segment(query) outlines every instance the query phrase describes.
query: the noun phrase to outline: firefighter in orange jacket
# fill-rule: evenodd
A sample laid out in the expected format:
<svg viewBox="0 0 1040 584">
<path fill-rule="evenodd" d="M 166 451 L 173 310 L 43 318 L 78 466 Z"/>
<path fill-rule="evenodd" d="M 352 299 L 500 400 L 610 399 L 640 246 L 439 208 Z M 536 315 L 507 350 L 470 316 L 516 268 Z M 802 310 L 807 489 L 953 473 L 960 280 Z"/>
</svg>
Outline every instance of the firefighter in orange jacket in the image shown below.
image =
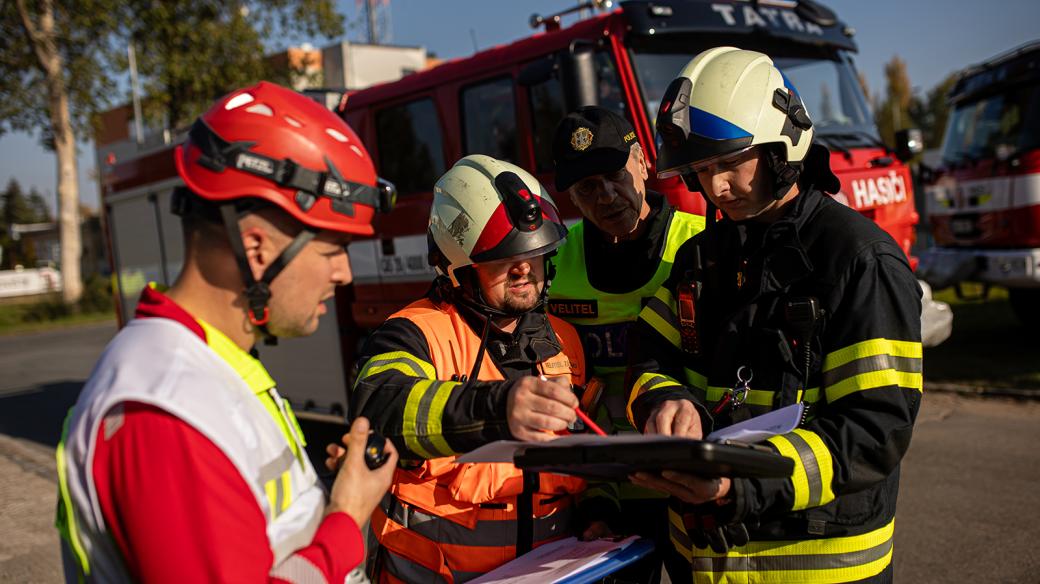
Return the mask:
<svg viewBox="0 0 1040 584">
<path fill-rule="evenodd" d="M 545 442 L 574 422 L 577 400 L 571 386 L 584 384 L 584 360 L 577 334 L 571 326 L 543 311 L 547 287 L 546 256 L 561 244 L 566 233 L 553 200 L 535 178 L 518 167 L 480 154 L 465 157 L 436 182 L 429 226 L 430 262 L 439 274 L 427 295 L 393 315 L 370 337 L 361 352 L 358 377 L 351 396 L 352 414 L 368 417 L 375 428 L 395 443 L 404 461 L 396 472 L 391 489 L 370 523 L 380 546 L 370 546 L 370 568 L 378 582 L 463 582 L 487 572 L 542 543 L 571 533 L 572 496 L 585 488 L 581 479 L 522 471 L 510 464 L 454 464 L 454 456 L 502 438 Z"/>
</svg>

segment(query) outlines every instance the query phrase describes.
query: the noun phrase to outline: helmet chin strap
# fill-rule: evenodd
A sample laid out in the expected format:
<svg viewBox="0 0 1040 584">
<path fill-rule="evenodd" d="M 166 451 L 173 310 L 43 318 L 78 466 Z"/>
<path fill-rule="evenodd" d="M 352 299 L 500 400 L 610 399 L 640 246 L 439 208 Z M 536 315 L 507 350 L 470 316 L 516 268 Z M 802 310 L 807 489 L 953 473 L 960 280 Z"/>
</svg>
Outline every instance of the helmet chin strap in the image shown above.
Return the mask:
<svg viewBox="0 0 1040 584">
<path fill-rule="evenodd" d="M 220 209 L 234 257 L 235 257 L 244 286 L 244 292 L 248 303 L 247 314 L 251 324 L 260 332 L 266 345 L 277 345 L 277 337 L 269 331 L 270 310 L 268 303 L 271 296 L 270 285 L 275 278 L 302 249 L 309 242 L 317 235 L 317 231 L 306 226 L 267 268 L 259 280 L 255 279 L 247 258 L 238 222 L 239 216 L 233 203 L 222 205 Z"/>
<path fill-rule="evenodd" d="M 764 148 L 766 161 L 773 175 L 773 198 L 779 200 L 783 198 L 797 182 L 802 170 L 802 163 L 790 163 L 774 149 L 776 148 L 768 147 Z"/>
</svg>

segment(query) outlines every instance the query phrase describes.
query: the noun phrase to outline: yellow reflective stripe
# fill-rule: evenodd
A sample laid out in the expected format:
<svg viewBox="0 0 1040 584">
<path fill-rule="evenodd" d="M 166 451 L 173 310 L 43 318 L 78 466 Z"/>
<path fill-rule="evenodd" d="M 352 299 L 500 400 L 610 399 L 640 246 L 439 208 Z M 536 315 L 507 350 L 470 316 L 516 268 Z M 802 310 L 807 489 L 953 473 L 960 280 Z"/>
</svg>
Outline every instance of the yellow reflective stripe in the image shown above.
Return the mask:
<svg viewBox="0 0 1040 584">
<path fill-rule="evenodd" d="M 278 503 L 278 497 L 279 477 L 266 482 L 264 486 L 265 492 L 269 506 L 270 512 L 270 519 L 273 520 L 276 518 L 280 511 Z"/>
<path fill-rule="evenodd" d="M 358 381 L 382 372 L 393 369 L 413 377 L 419 377 L 427 379 L 434 379 L 437 374 L 432 364 L 404 351 L 394 351 L 375 355 L 369 359 L 358 376 Z"/>
<path fill-rule="evenodd" d="M 639 318 L 648 324 L 672 345 L 677 348 L 681 346 L 681 337 L 678 329 L 674 326 L 666 321 L 650 307 L 644 307 L 640 313 Z"/>
<path fill-rule="evenodd" d="M 923 390 L 922 359 L 923 350 L 920 342 L 905 341 L 877 338 L 854 344 L 829 354 L 824 358 L 823 381 L 827 402 L 833 402 L 854 392 L 892 386 L 896 386 L 919 391 Z"/>
<path fill-rule="evenodd" d="M 825 392 L 827 401 L 831 403 L 854 392 L 890 386 L 896 386 L 923 391 L 923 374 L 899 371 L 889 369 L 880 371 L 856 375 L 826 388 Z"/>
<path fill-rule="evenodd" d="M 633 385 L 626 408 L 626 413 L 630 422 L 635 426 L 634 416 L 631 409 L 634 401 L 640 396 L 650 391 L 666 387 L 683 386 L 679 382 L 668 376 L 654 372 L 642 373 Z"/>
<path fill-rule="evenodd" d="M 288 422 L 275 401 L 274 396 L 268 391 L 263 392 L 256 395 L 268 413 L 275 421 L 278 425 L 295 457 L 300 458 L 302 456 L 298 445 L 289 428 Z"/>
<path fill-rule="evenodd" d="M 298 436 L 300 441 L 303 446 L 307 446 L 306 438 L 292 408 L 291 404 L 288 400 L 282 399 L 283 403 L 290 422 L 296 431 L 296 435 Z"/>
<path fill-rule="evenodd" d="M 815 403 L 819 401 L 820 397 L 820 390 L 819 386 L 814 388 L 810 388 L 805 390 L 800 400 L 809 403 Z"/>
<path fill-rule="evenodd" d="M 899 341 L 881 338 L 877 338 L 854 344 L 828 354 L 824 360 L 823 371 L 828 371 L 857 359 L 884 354 L 900 357 L 921 358 L 923 354 L 921 342 L 905 341 Z"/>
<path fill-rule="evenodd" d="M 276 385 L 273 379 L 264 367 L 261 362 L 242 349 L 216 328 L 201 319 L 197 319 L 198 324 L 202 327 L 206 335 L 207 345 L 241 377 L 254 393 L 258 393 L 268 390 Z"/>
<path fill-rule="evenodd" d="M 803 429 L 797 429 L 788 434 L 770 437 L 768 441 L 784 456 L 793 460 L 794 467 L 791 479 L 794 495 L 792 510 L 799 510 L 824 505 L 834 500 L 833 484 L 833 457 L 820 436 L 811 431 Z"/>
<path fill-rule="evenodd" d="M 453 390 L 459 384 L 447 382 L 440 382 L 436 387 L 436 392 L 433 398 L 428 415 L 427 434 L 428 439 L 432 442 L 438 453 L 444 456 L 449 456 L 455 454 L 448 444 L 443 435 L 443 429 L 442 422 L 444 410 L 447 402 Z"/>
<path fill-rule="evenodd" d="M 292 501 L 291 477 L 290 472 L 286 471 L 281 477 L 281 482 L 283 493 L 282 503 L 279 512 L 283 512 L 288 509 Z"/>
<path fill-rule="evenodd" d="M 688 562 L 692 562 L 693 558 L 693 547 L 685 528 L 681 516 L 674 509 L 668 507 L 669 533 L 674 549 Z"/>
<path fill-rule="evenodd" d="M 433 458 L 455 454 L 443 436 L 442 418 L 445 406 L 452 392 L 460 383 L 431 380 L 420 380 L 414 384 L 408 395 L 404 412 L 402 433 L 407 447 L 424 458 Z"/>
<path fill-rule="evenodd" d="M 756 542 L 734 548 L 722 555 L 707 549 L 693 549 L 694 582 L 749 582 L 775 584 L 794 582 L 813 584 L 854 581 L 871 577 L 883 571 L 891 561 L 893 545 L 894 521 L 883 527 L 863 535 L 801 541 L 778 541 Z"/>
<path fill-rule="evenodd" d="M 781 455 L 794 461 L 794 466 L 792 474 L 790 478 L 792 484 L 794 496 L 794 501 L 792 509 L 796 510 L 800 509 L 804 509 L 808 507 L 809 492 L 808 479 L 806 475 L 806 470 L 796 449 L 787 439 L 782 436 L 774 436 L 767 439 L 778 451 Z"/>
<path fill-rule="evenodd" d="M 707 378 L 698 372 L 688 368 L 684 368 L 684 375 L 688 384 L 693 387 L 698 389 L 705 390 L 707 387 Z"/>
<path fill-rule="evenodd" d="M 56 449 L 56 464 L 59 483 L 60 503 L 55 524 L 61 534 L 69 544 L 84 575 L 89 576 L 90 572 L 89 558 L 82 546 L 77 525 L 74 506 L 69 491 L 66 465 L 65 444 L 72 415 L 74 408 L 69 408 L 63 424 L 62 437 Z"/>
<path fill-rule="evenodd" d="M 768 406 L 772 406 L 774 402 L 775 391 L 766 390 L 755 390 L 753 389 L 748 391 L 744 403 L 749 405 Z M 707 388 L 706 395 L 706 399 L 710 402 L 716 402 L 722 399 L 723 395 L 731 390 L 731 388 L 712 386 Z"/>
</svg>

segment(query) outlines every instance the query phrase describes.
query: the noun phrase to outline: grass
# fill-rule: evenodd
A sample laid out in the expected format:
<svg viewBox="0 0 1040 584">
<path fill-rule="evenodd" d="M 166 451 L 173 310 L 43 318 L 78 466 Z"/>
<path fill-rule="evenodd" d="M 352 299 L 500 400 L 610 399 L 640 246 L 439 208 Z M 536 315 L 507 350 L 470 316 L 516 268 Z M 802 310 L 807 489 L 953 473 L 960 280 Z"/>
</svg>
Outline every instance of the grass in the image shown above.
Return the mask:
<svg viewBox="0 0 1040 584">
<path fill-rule="evenodd" d="M 25 321 L 18 318 L 16 311 L 12 310 L 13 306 L 1 306 L 0 311 L 0 335 L 14 334 L 58 329 L 67 327 L 115 320 L 115 312 L 98 312 L 71 314 L 48 320 L 38 321 Z"/>
<path fill-rule="evenodd" d="M 18 302 L 14 301 L 0 305 L 0 334 L 9 334 L 53 329 L 115 319 L 115 314 L 110 280 L 97 275 L 91 275 L 84 282 L 83 294 L 77 306 L 64 305 L 59 295 L 44 296 L 32 302 Z"/>
<path fill-rule="evenodd" d="M 935 299 L 951 304 L 954 316 L 952 336 L 937 347 L 924 349 L 924 381 L 955 383 L 980 387 L 1005 388 L 1040 389 L 1040 331 L 1029 329 L 1017 320 L 1008 301 L 1006 289 L 994 288 L 986 300 L 959 299 L 951 288 L 935 293 Z M 981 292 L 977 287 L 973 292 Z"/>
</svg>

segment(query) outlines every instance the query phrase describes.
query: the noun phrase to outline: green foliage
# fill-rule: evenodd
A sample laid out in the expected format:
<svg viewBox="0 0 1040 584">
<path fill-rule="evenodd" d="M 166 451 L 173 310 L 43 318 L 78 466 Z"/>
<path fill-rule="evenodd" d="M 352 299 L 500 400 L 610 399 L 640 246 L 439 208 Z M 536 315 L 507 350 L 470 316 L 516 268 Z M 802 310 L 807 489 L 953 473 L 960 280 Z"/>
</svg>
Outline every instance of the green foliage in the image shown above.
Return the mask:
<svg viewBox="0 0 1040 584">
<path fill-rule="evenodd" d="M 41 196 L 33 188 L 27 197 L 18 181 L 12 178 L 5 189 L 0 195 L 0 246 L 3 250 L 0 266 L 4 269 L 9 269 L 19 264 L 31 267 L 35 262 L 35 257 L 32 249 L 25 245 L 22 240 L 15 241 L 11 235 L 11 226 L 15 224 L 27 224 L 50 221 L 49 209 Z"/>
<path fill-rule="evenodd" d="M 107 42 L 118 25 L 128 17 L 120 1 L 114 0 L 54 0 L 56 48 L 64 63 L 63 77 L 73 124 L 77 135 L 84 136 L 91 128 L 92 114 L 104 108 L 116 88 L 112 77 L 106 74 L 112 61 L 112 48 Z M 5 0 L 0 3 L 0 113 L 0 134 L 13 130 L 37 134 L 45 147 L 53 149 L 50 103 L 44 74 L 30 44 L 15 1 Z M 25 3 L 33 19 L 38 21 L 44 3 L 29 0 Z"/>
<path fill-rule="evenodd" d="M 897 54 L 885 66 L 884 70 L 886 82 L 886 90 L 885 97 L 875 111 L 875 118 L 882 140 L 886 144 L 891 145 L 895 143 L 894 136 L 896 131 L 915 126 L 910 113 L 910 108 L 913 101 L 912 87 L 907 72 L 905 62 Z"/>
<path fill-rule="evenodd" d="M 154 126 L 176 128 L 186 126 L 218 97 L 235 88 L 266 80 L 289 84 L 292 72 L 263 58 L 266 51 L 265 39 L 277 39 L 282 43 L 294 38 L 320 36 L 333 37 L 342 34 L 343 17 L 337 13 L 333 0 L 256 0 L 245 2 L 219 2 L 207 0 L 171 0 L 164 2 L 137 0 L 128 3 L 134 22 L 127 23 L 126 40 L 135 44 L 139 74 L 143 85 L 145 116 Z M 120 66 L 126 67 L 125 58 L 120 61 Z"/>
</svg>

